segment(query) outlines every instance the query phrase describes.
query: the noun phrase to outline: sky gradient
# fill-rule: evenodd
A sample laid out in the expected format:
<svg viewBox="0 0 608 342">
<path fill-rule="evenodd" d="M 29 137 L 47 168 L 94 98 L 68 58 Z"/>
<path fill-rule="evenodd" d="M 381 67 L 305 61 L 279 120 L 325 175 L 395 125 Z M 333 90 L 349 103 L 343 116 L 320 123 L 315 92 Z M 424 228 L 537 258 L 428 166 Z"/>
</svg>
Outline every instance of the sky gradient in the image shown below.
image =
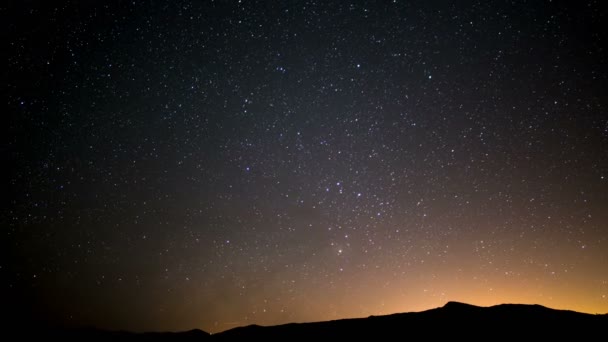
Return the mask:
<svg viewBox="0 0 608 342">
<path fill-rule="evenodd" d="M 10 2 L 1 6 L 6 20 L 4 37 L 7 60 L 4 87 L 7 123 L 2 139 L 7 195 L 2 217 L 3 243 L 9 257 L 2 262 L 3 291 L 16 318 L 32 318 L 51 324 L 145 331 L 202 329 L 213 333 L 242 325 L 314 321 L 429 309 L 453 300 L 475 304 L 528 303 L 592 313 L 608 313 L 608 38 L 600 32 L 608 17 L 600 1 L 582 1 L 566 5 L 559 1 L 474 1 L 449 4 L 426 1 L 355 2 L 351 1 L 126 1 Z"/>
</svg>

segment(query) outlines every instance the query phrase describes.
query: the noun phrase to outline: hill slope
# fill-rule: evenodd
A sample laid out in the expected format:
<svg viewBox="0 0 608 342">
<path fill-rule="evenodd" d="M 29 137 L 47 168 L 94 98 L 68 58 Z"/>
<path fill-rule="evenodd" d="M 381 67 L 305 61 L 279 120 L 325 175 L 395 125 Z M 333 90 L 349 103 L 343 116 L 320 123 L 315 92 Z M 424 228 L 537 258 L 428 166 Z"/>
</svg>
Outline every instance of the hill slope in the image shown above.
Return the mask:
<svg viewBox="0 0 608 342">
<path fill-rule="evenodd" d="M 26 331 L 22 334 L 32 340 L 47 340 L 51 338 L 66 341 L 197 341 L 261 341 L 307 340 L 348 339 L 395 340 L 446 339 L 490 340 L 510 338 L 528 339 L 535 338 L 572 338 L 578 340 L 599 340 L 608 328 L 608 314 L 597 315 L 587 314 L 572 311 L 551 309 L 538 305 L 505 304 L 488 307 L 482 307 L 456 302 L 450 302 L 442 307 L 420 312 L 400 313 L 391 315 L 308 323 L 293 323 L 266 327 L 254 325 L 236 328 L 212 335 L 200 330 L 195 330 L 177 333 L 143 333 L 115 332 L 90 329 L 76 330 L 62 330 Z"/>
<path fill-rule="evenodd" d="M 508 337 L 515 338 L 526 338 L 537 337 L 541 338 L 558 337 L 592 338 L 608 329 L 608 315 L 594 315 L 562 310 L 556 310 L 537 305 L 505 304 L 489 307 L 481 307 L 455 302 L 449 302 L 443 307 L 420 312 L 395 314 L 384 316 L 372 316 L 368 318 L 350 319 L 322 322 L 283 325 L 266 327 L 254 326 L 236 328 L 211 336 L 217 340 L 233 340 L 254 339 L 272 340 L 295 339 L 324 339 L 328 338 L 347 339 L 395 339 L 446 338 L 491 339 Z"/>
</svg>

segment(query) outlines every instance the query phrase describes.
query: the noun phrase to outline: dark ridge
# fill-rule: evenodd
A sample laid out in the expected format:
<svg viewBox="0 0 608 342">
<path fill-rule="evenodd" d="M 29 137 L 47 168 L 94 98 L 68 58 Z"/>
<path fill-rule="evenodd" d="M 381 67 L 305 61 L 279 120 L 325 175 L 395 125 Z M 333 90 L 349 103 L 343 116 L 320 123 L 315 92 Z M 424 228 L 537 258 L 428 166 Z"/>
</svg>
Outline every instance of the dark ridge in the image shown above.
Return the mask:
<svg viewBox="0 0 608 342">
<path fill-rule="evenodd" d="M 248 339 L 275 340 L 349 339 L 391 340 L 398 339 L 435 339 L 439 338 L 485 340 L 509 338 L 538 338 L 542 339 L 571 337 L 578 340 L 591 339 L 603 332 L 608 324 L 608 314 L 595 315 L 563 310 L 550 309 L 540 305 L 506 304 L 488 307 L 483 307 L 457 302 L 449 302 L 442 307 L 419 312 L 401 313 L 383 316 L 371 316 L 367 318 L 347 319 L 332 321 L 281 325 L 268 327 L 254 326 L 236 328 L 211 336 L 215 339 L 225 341 L 235 341 Z"/>
<path fill-rule="evenodd" d="M 454 301 L 450 301 L 441 308 L 445 309 L 454 310 L 475 310 L 482 309 L 482 307 L 477 306 L 465 303 L 458 302 Z"/>
<path fill-rule="evenodd" d="M 33 333 L 31 329 L 20 334 L 9 334 L 9 336 L 20 336 L 35 341 L 49 340 L 72 341 L 245 341 L 271 341 L 345 339 L 393 340 L 443 339 L 485 340 L 524 339 L 554 339 L 597 340 L 596 336 L 602 336 L 608 326 L 608 314 L 588 314 L 565 310 L 557 310 L 538 305 L 514 304 L 504 304 L 488 307 L 483 307 L 457 302 L 449 302 L 442 307 L 419 312 L 399 313 L 390 315 L 307 323 L 292 323 L 274 326 L 251 325 L 232 329 L 212 335 L 200 330 L 172 333 L 134 333 L 118 331 L 106 331 L 94 329 L 52 330 L 41 329 Z"/>
<path fill-rule="evenodd" d="M 117 342 L 118 341 L 140 341 L 144 342 L 169 341 L 207 341 L 211 339 L 211 335 L 204 331 L 197 329 L 181 332 L 151 332 L 137 333 L 125 331 L 111 331 L 92 328 L 72 329 L 54 329 L 50 328 L 48 329 L 32 330 L 23 332 L 22 336 L 28 337 L 23 340 L 42 341 L 92 341 L 96 342 L 107 341 Z"/>
</svg>

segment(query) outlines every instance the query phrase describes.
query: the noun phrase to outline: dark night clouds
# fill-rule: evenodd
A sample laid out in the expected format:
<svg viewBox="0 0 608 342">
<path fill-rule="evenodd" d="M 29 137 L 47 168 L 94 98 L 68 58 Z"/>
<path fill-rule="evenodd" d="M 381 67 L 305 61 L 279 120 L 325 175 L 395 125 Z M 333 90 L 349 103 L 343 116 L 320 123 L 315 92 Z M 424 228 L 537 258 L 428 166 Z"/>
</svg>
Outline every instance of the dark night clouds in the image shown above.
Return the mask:
<svg viewBox="0 0 608 342">
<path fill-rule="evenodd" d="M 79 2 L 52 3 L 32 1 L 4 5 L 6 67 L 4 89 L 9 124 L 3 143 L 8 195 L 2 221 L 9 258 L 2 263 L 4 290 L 24 314 L 61 324 L 140 330 L 181 330 L 195 328 L 216 332 L 240 325 L 319 320 L 427 309 L 454 299 L 482 305 L 506 302 L 523 302 L 596 313 L 608 311 L 608 99 L 606 38 L 599 26 L 608 19 L 598 0 L 566 5 L 559 2 L 481 1 L 448 5 L 429 2 L 265 2 L 261 1 Z"/>
</svg>

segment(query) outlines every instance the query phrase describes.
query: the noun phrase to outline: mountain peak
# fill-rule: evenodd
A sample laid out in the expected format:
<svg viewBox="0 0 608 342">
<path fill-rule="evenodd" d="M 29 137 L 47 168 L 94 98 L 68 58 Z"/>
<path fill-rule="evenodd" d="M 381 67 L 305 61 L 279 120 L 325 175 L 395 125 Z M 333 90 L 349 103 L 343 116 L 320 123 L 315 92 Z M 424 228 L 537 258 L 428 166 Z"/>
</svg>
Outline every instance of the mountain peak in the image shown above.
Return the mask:
<svg viewBox="0 0 608 342">
<path fill-rule="evenodd" d="M 443 307 L 443 308 L 448 309 L 463 309 L 480 308 L 477 306 L 465 303 L 454 301 L 448 301 Z"/>
</svg>

